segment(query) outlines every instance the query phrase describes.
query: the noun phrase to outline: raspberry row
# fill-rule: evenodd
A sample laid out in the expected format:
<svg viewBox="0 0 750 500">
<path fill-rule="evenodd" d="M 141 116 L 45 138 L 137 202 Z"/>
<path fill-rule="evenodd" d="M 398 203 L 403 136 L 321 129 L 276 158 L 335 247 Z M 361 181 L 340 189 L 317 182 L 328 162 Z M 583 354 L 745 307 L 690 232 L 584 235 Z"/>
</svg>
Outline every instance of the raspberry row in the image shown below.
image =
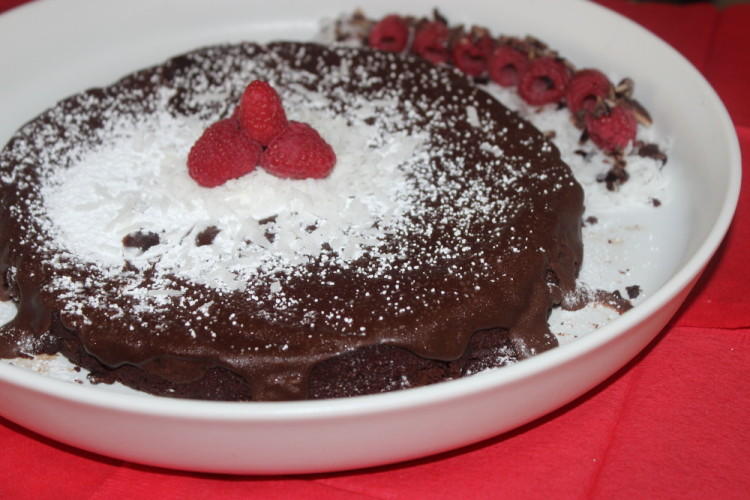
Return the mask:
<svg viewBox="0 0 750 500">
<path fill-rule="evenodd" d="M 582 140 L 590 139 L 603 152 L 619 158 L 629 145 L 635 145 L 638 123 L 647 126 L 652 123 L 649 114 L 632 96 L 632 81 L 627 79 L 614 85 L 600 70 L 590 68 L 576 69 L 574 65 L 538 39 L 530 37 L 493 36 L 488 29 L 476 25 L 468 29 L 461 25 L 453 26 L 436 10 L 431 18 L 417 18 L 390 14 L 379 20 L 369 20 L 361 13 L 355 14 L 354 22 L 364 29 L 363 41 L 373 48 L 394 52 L 410 52 L 435 64 L 452 66 L 480 82 L 491 81 L 503 87 L 514 87 L 525 102 L 533 106 L 555 105 L 569 108 L 572 122 L 582 131 Z"/>
</svg>

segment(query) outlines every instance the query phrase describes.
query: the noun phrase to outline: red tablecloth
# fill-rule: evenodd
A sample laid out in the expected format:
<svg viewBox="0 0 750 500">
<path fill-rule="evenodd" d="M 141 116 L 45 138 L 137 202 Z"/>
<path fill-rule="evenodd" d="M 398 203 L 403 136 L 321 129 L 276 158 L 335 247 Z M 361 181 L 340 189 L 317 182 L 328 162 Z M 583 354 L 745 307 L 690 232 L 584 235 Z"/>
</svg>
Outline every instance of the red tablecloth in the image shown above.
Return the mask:
<svg viewBox="0 0 750 500">
<path fill-rule="evenodd" d="M 510 433 L 461 450 L 413 462 L 363 471 L 296 477 L 233 477 L 166 471 L 96 456 L 48 440 L 0 418 L 0 498 L 232 498 L 242 496 L 325 498 L 451 498 L 456 497 L 571 498 L 750 498 L 750 274 L 746 268 L 750 251 L 750 183 L 745 183 L 734 225 L 717 256 L 679 314 L 646 351 L 600 387 L 549 416 Z M 718 10 L 708 3 L 685 6 L 617 0 L 601 0 L 603 4 L 643 24 L 680 50 L 713 84 L 731 113 L 742 145 L 746 176 L 750 169 L 750 3 Z M 0 12 L 20 4 L 24 0 L 0 0 Z"/>
</svg>

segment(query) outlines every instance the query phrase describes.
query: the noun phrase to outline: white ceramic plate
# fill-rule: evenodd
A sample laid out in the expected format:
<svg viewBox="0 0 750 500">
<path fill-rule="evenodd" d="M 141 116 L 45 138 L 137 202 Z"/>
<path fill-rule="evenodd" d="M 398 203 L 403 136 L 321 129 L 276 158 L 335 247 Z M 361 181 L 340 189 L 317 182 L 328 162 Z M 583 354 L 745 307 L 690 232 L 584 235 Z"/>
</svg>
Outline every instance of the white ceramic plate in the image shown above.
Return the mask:
<svg viewBox="0 0 750 500">
<path fill-rule="evenodd" d="M 694 68 L 665 43 L 627 20 L 588 2 L 555 0 L 495 1 L 465 0 L 459 7 L 446 2 L 440 9 L 452 22 L 481 23 L 496 33 L 535 34 L 580 66 L 599 67 L 614 75 L 630 76 L 638 83 L 637 96 L 651 112 L 659 128 L 674 138 L 666 174 L 670 184 L 670 200 L 657 210 L 612 215 L 621 227 L 640 227 L 628 245 L 596 255 L 630 269 L 630 278 L 644 289 L 644 298 L 635 308 L 594 333 L 513 366 L 438 385 L 387 394 L 327 401 L 268 403 L 228 403 L 176 400 L 61 381 L 5 362 L 0 364 L 0 413 L 23 426 L 57 440 L 101 454 L 145 464 L 198 471 L 234 473 L 298 473 L 342 470 L 390 463 L 433 454 L 483 440 L 533 420 L 561 406 L 600 383 L 646 346 L 674 314 L 723 238 L 733 214 L 739 192 L 741 163 L 733 126 L 717 96 Z M 0 142 L 4 143 L 14 130 L 59 99 L 91 86 L 104 85 L 127 73 L 204 44 L 242 40 L 309 39 L 317 32 L 320 19 L 351 11 L 358 5 L 339 0 L 300 1 L 281 0 L 261 6 L 242 0 L 187 2 L 176 0 L 88 1 L 80 0 L 41 0 L 0 16 L 0 65 L 3 69 L 3 84 L 0 90 Z M 392 0 L 360 5 L 371 16 L 404 11 L 404 3 Z M 425 15 L 442 2 L 416 0 L 408 4 L 409 13 Z M 689 201 L 701 198 L 700 208 Z"/>
</svg>

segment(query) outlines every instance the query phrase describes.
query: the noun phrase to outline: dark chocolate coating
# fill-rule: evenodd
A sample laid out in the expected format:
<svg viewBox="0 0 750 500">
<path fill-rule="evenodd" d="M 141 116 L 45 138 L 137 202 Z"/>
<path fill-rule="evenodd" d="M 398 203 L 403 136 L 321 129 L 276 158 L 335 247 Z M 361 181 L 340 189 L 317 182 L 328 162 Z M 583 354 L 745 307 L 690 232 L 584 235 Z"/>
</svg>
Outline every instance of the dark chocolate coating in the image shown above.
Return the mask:
<svg viewBox="0 0 750 500">
<path fill-rule="evenodd" d="M 417 386 L 458 377 L 550 349 L 558 344 L 547 326 L 548 311 L 573 289 L 582 257 L 581 222 L 584 195 L 555 147 L 537 130 L 482 91 L 460 73 L 410 57 L 375 51 L 283 42 L 261 47 L 251 43 L 204 48 L 133 74 L 108 87 L 90 90 L 65 100 L 20 129 L 0 154 L 0 274 L 4 279 L 0 292 L 20 306 L 17 318 L 0 329 L 0 357 L 60 351 L 103 381 L 117 380 L 147 392 L 190 398 L 236 400 L 283 400 L 345 396 Z M 354 96 L 371 101 L 399 96 L 393 112 L 365 118 L 391 130 L 426 134 L 430 155 L 407 177 L 412 195 L 401 228 L 349 266 L 323 256 L 280 276 L 254 276 L 243 291 L 221 291 L 176 275 L 156 275 L 153 269 L 133 267 L 123 260 L 122 272 L 114 277 L 57 245 L 39 186 L 50 169 L 67 169 L 82 145 L 95 144 L 107 121 L 160 112 L 209 120 L 229 116 L 244 87 L 227 82 L 267 79 L 280 89 L 297 85 L 329 97 L 331 110 L 349 117 Z M 155 287 L 157 281 L 182 290 L 182 296 L 165 298 L 150 311 L 123 289 Z M 323 75 L 333 67 L 346 69 L 348 77 L 335 82 L 309 75 Z M 283 308 L 274 297 L 270 279 L 282 281 L 285 297 Z M 229 99 L 195 101 L 192 96 L 220 91 Z M 481 127 L 466 119 L 468 105 L 477 111 Z M 169 88 L 173 96 L 166 103 L 156 95 Z M 211 302 L 209 316 L 196 307 Z M 386 266 L 381 255 L 393 256 Z"/>
</svg>

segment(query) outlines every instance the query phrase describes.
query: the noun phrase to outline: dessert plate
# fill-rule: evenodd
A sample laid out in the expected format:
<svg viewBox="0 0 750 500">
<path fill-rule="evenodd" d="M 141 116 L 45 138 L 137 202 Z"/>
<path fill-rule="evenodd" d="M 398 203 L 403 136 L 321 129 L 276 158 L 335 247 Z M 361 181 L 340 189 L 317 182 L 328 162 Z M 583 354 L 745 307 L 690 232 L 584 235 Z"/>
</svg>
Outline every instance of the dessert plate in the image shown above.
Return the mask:
<svg viewBox="0 0 750 500">
<path fill-rule="evenodd" d="M 113 387 L 72 383 L 44 373 L 43 363 L 30 369 L 5 361 L 0 364 L 0 415 L 43 435 L 99 454 L 150 465 L 205 472 L 274 474 L 322 472 L 366 467 L 407 460 L 461 447 L 503 433 L 557 409 L 599 384 L 629 361 L 658 334 L 683 301 L 721 241 L 731 221 L 739 193 L 741 170 L 739 149 L 732 123 L 716 94 L 694 68 L 665 43 L 637 25 L 592 3 L 566 0 L 495 1 L 466 0 L 458 7 L 447 2 L 414 0 L 405 13 L 403 2 L 389 0 L 362 6 L 372 18 L 391 12 L 428 16 L 436 5 L 452 23 L 482 24 L 496 33 L 538 36 L 580 66 L 599 67 L 614 77 L 630 76 L 637 82 L 636 97 L 650 110 L 660 134 L 671 142 L 669 161 L 663 173 L 668 186 L 661 206 L 606 210 L 606 223 L 587 234 L 586 261 L 607 262 L 607 268 L 587 268 L 590 279 L 608 273 L 628 276 L 615 286 L 637 285 L 644 291 L 634 308 L 595 331 L 566 342 L 561 347 L 508 367 L 437 385 L 386 394 L 322 401 L 266 403 L 233 403 L 166 399 Z M 214 0 L 210 2 L 40 0 L 0 16 L 0 64 L 4 72 L 0 101 L 0 142 L 4 143 L 19 126 L 60 99 L 88 87 L 105 85 L 125 74 L 202 45 L 243 40 L 314 39 L 322 20 L 350 12 L 357 6 L 341 0 L 298 1 L 282 0 L 262 6 L 240 0 Z M 700 210 L 690 202 L 700 196 Z M 44 34 L 29 38 L 28 32 Z"/>
</svg>

